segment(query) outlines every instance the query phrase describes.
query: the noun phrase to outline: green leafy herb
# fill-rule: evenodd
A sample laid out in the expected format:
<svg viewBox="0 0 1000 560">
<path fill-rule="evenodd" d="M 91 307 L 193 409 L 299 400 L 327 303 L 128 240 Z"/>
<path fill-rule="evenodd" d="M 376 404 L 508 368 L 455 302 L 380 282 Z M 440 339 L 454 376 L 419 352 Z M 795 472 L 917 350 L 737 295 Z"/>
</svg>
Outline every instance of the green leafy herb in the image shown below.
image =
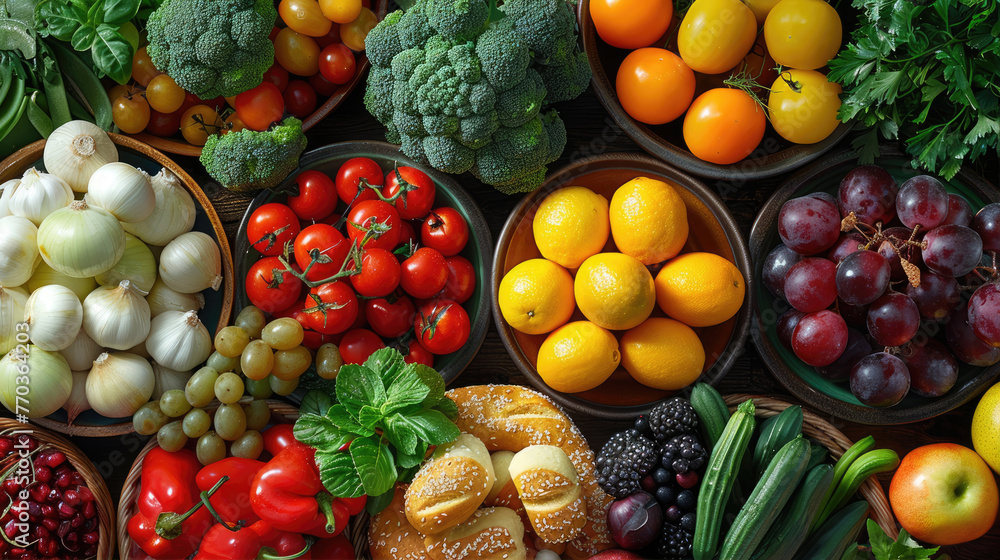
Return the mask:
<svg viewBox="0 0 1000 560">
<path fill-rule="evenodd" d="M 905 529 L 901 529 L 898 539 L 894 542 L 875 521 L 868 519 L 867 524 L 868 532 L 871 545 L 871 550 L 877 560 L 919 560 L 928 559 L 939 550 L 939 547 L 924 549 L 909 535 Z"/>
<path fill-rule="evenodd" d="M 106 75 L 120 83 L 126 83 L 131 75 L 132 58 L 136 47 L 126 39 L 121 28 L 136 18 L 142 8 L 150 9 L 152 2 L 146 0 L 41 0 L 35 8 L 35 25 L 40 36 L 53 38 L 70 43 L 76 51 L 84 52 L 89 50 L 95 66 L 101 75 Z"/>
<path fill-rule="evenodd" d="M 878 138 L 903 138 L 914 168 L 922 168 L 950 179 L 958 172 L 964 159 L 971 161 L 990 151 L 997 151 L 1000 138 L 1000 58 L 1000 9 L 997 2 L 978 0 L 853 0 L 853 6 L 862 12 L 860 26 L 852 33 L 852 41 L 830 64 L 829 80 L 842 84 L 844 92 L 839 118 L 844 121 L 856 119 L 869 129 L 855 141 L 855 147 L 860 149 L 863 162 L 871 163 L 878 154 Z"/>
<path fill-rule="evenodd" d="M 457 405 L 445 395 L 445 385 L 440 375 L 430 368 L 417 364 L 406 364 L 398 350 L 387 348 L 373 353 L 363 365 L 343 365 L 336 379 L 336 399 L 319 391 L 310 391 L 304 400 L 293 432 L 298 440 L 317 449 L 316 459 L 324 486 L 335 497 L 355 497 L 365 494 L 378 499 L 368 501 L 374 514 L 391 501 L 393 487 L 397 481 L 408 481 L 426 455 L 428 448 L 453 441 L 461 434 L 452 420 L 458 413 Z"/>
</svg>

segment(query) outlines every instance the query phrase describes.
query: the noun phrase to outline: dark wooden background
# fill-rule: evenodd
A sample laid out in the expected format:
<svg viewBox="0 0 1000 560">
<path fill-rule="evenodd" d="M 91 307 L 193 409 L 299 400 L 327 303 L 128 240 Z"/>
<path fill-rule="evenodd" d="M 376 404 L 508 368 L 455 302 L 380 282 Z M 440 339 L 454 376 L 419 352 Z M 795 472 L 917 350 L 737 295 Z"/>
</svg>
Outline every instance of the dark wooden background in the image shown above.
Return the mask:
<svg viewBox="0 0 1000 560">
<path fill-rule="evenodd" d="M 579 99 L 557 106 L 568 128 L 569 141 L 562 158 L 549 168 L 556 169 L 576 159 L 600 153 L 639 150 L 638 146 L 619 130 L 589 89 Z M 826 418 L 854 441 L 871 433 L 879 446 L 895 449 L 901 456 L 920 445 L 938 442 L 954 442 L 971 447 L 970 427 L 976 399 L 949 414 L 921 422 L 902 426 L 873 427 L 849 423 L 832 417 Z M 384 140 L 383 127 L 362 107 L 362 88 L 355 91 L 344 104 L 308 133 L 310 149 L 346 140 Z M 131 435 L 106 439 L 74 438 L 75 442 L 94 460 L 116 499 L 133 460 L 147 438 Z M 494 383 L 528 384 L 508 355 L 491 321 L 490 331 L 480 351 L 468 369 L 455 381 L 454 386 Z M 754 393 L 794 401 L 768 371 L 748 338 L 748 347 L 719 386 L 722 393 Z M 778 177 L 749 183 L 738 188 L 711 180 L 705 182 L 722 196 L 739 224 L 746 239 L 757 212 L 783 179 Z M 226 227 L 231 247 L 249 199 L 232 194 L 212 182 L 195 158 L 177 157 L 177 161 L 201 183 Z M 481 207 L 495 240 L 518 198 L 505 196 L 465 174 L 458 179 Z M 996 524 L 989 534 L 973 542 L 945 548 L 953 559 L 974 560 L 1000 557 L 1000 528 Z M 572 415 L 594 449 L 599 449 L 612 433 L 628 427 L 628 422 L 615 422 Z M 997 163 L 995 159 L 973 168 L 995 183 L 997 176 Z M 881 479 L 887 491 L 890 476 Z"/>
</svg>

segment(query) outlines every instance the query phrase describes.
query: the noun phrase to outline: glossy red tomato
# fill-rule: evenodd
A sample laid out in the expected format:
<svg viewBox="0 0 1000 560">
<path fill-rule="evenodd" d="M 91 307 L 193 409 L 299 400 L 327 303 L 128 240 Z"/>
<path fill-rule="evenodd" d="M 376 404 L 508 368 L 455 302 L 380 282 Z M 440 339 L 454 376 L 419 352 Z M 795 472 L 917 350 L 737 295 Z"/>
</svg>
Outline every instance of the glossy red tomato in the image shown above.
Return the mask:
<svg viewBox="0 0 1000 560">
<path fill-rule="evenodd" d="M 324 47 L 320 54 L 319 65 L 319 72 L 325 79 L 334 84 L 340 85 L 348 82 L 354 77 L 356 70 L 356 63 L 354 54 L 351 50 L 341 43 L 335 43 Z"/>
<path fill-rule="evenodd" d="M 145 131 L 156 136 L 167 137 L 175 135 L 179 132 L 181 117 L 183 113 L 181 110 L 166 114 L 151 110 L 150 113 L 150 118 Z M 182 104 L 182 109 L 185 109 Z"/>
<path fill-rule="evenodd" d="M 413 296 L 420 299 L 428 299 L 438 294 L 444 287 L 447 281 L 449 273 L 444 256 L 437 250 L 427 247 L 421 247 L 416 250 L 413 255 L 403 262 L 400 283 L 404 291 Z"/>
<path fill-rule="evenodd" d="M 454 256 L 463 250 L 469 238 L 468 225 L 466 221 L 456 209 L 448 207 L 441 207 L 431 211 L 430 215 L 425 220 L 421 228 L 421 240 L 424 245 L 437 250 L 445 256 Z"/>
<path fill-rule="evenodd" d="M 361 272 L 355 275 L 350 276 L 350 281 L 356 291 L 361 295 L 367 297 L 383 297 L 395 290 L 399 283 L 401 272 L 400 264 L 395 255 L 388 250 L 377 248 L 367 248 L 362 252 Z"/>
<path fill-rule="evenodd" d="M 278 88 L 280 92 L 284 93 L 289 83 L 289 72 L 275 62 L 263 75 L 263 81 L 273 83 Z"/>
<path fill-rule="evenodd" d="M 314 38 L 320 48 L 323 48 L 332 44 L 341 42 L 340 33 L 340 24 L 334 23 L 327 34 L 319 37 Z"/>
<path fill-rule="evenodd" d="M 332 560 L 352 558 L 357 557 L 353 546 L 343 533 L 333 538 L 325 538 L 316 540 L 310 551 L 311 557 L 315 560 Z M 356 513 L 351 513 L 352 517 Z"/>
<path fill-rule="evenodd" d="M 317 350 L 322 344 L 329 343 L 339 344 L 340 335 L 321 334 L 313 330 L 310 326 L 308 319 L 308 315 L 304 311 L 305 308 L 314 306 L 308 296 L 296 302 L 287 308 L 273 313 L 274 319 L 286 317 L 292 318 L 299 322 L 303 327 L 304 335 L 302 345 L 313 350 Z"/>
<path fill-rule="evenodd" d="M 283 94 L 283 99 L 286 110 L 289 114 L 303 120 L 315 111 L 317 104 L 317 95 L 309 83 L 300 79 L 290 81 L 287 88 Z"/>
<path fill-rule="evenodd" d="M 409 352 L 404 358 L 404 363 L 416 363 L 424 365 L 428 367 L 433 367 L 434 359 L 434 355 L 421 345 L 416 339 L 411 339 L 408 345 Z"/>
<path fill-rule="evenodd" d="M 365 362 L 371 354 L 380 349 L 385 348 L 385 344 L 378 335 L 369 330 L 359 328 L 345 332 L 339 346 L 339 350 L 344 363 L 349 364 L 361 364 Z"/>
<path fill-rule="evenodd" d="M 299 194 L 288 197 L 287 204 L 301 220 L 322 220 L 332 213 L 338 202 L 338 198 L 334 182 L 324 173 L 313 170 L 307 170 L 296 176 L 295 183 Z"/>
<path fill-rule="evenodd" d="M 391 250 L 395 247 L 399 238 L 400 226 L 400 219 L 398 213 L 392 205 L 380 200 L 367 200 L 354 203 L 354 207 L 348 214 L 346 231 L 349 237 L 354 244 L 361 244 L 364 238 L 369 235 L 365 231 L 386 226 L 389 228 L 379 233 L 372 233 L 367 241 L 363 245 L 365 249 L 374 247 Z"/>
<path fill-rule="evenodd" d="M 415 307 L 411 299 L 405 295 L 400 295 L 396 297 L 369 299 L 365 305 L 365 316 L 372 329 L 381 336 L 388 338 L 396 338 L 402 336 L 412 327 L 416 311 Z"/>
<path fill-rule="evenodd" d="M 293 424 L 275 424 L 275 425 L 261 432 L 264 448 L 270 455 L 275 455 L 290 445 L 298 442 L 293 433 Z"/>
<path fill-rule="evenodd" d="M 329 97 L 335 93 L 339 86 L 328 81 L 319 72 L 309 78 L 309 83 L 319 97 Z"/>
<path fill-rule="evenodd" d="M 338 230 L 328 224 L 313 224 L 303 229 L 296 239 L 294 245 L 294 253 L 296 264 L 305 272 L 315 255 L 318 262 L 306 271 L 306 278 L 313 282 L 324 280 L 336 274 L 341 270 L 350 250 L 350 243 Z"/>
<path fill-rule="evenodd" d="M 469 260 L 461 256 L 453 256 L 446 259 L 446 265 L 448 269 L 448 278 L 442 293 L 442 297 L 455 301 L 461 304 L 468 300 L 474 292 L 476 284 L 476 277 L 474 268 Z"/>
<path fill-rule="evenodd" d="M 252 213 L 247 228 L 247 235 L 249 241 L 257 251 L 266 256 L 276 256 L 281 254 L 286 243 L 292 242 L 301 230 L 298 218 L 289 206 L 278 203 L 269 203 L 261 206 Z"/>
<path fill-rule="evenodd" d="M 311 328 L 319 333 L 328 334 L 336 334 L 347 330 L 354 322 L 358 315 L 359 307 L 355 293 L 347 282 L 337 280 L 313 288 L 307 298 L 305 311 Z"/>
<path fill-rule="evenodd" d="M 425 173 L 418 169 L 404 166 L 389 172 L 385 178 L 385 185 L 382 190 L 384 198 L 391 198 L 402 192 L 394 203 L 402 219 L 422 219 L 429 213 L 434 204 L 436 189 L 434 182 Z"/>
<path fill-rule="evenodd" d="M 350 206 L 354 202 L 360 202 L 366 200 L 374 200 L 378 198 L 375 192 L 369 189 L 364 189 L 358 194 L 359 180 L 364 179 L 368 184 L 382 186 L 384 177 L 382 170 L 376 162 L 368 158 L 359 157 L 350 159 L 342 165 L 338 171 L 335 182 L 340 199 Z M 358 200 L 354 201 L 356 196 Z"/>
<path fill-rule="evenodd" d="M 265 130 L 273 123 L 281 119 L 285 111 L 282 93 L 274 83 L 264 82 L 250 90 L 237 94 L 235 101 L 235 109 L 237 114 L 247 127 L 253 130 L 261 131 Z"/>
<path fill-rule="evenodd" d="M 468 315 L 462 306 L 450 300 L 441 300 L 429 302 L 421 306 L 414 323 L 414 333 L 421 345 L 431 353 L 440 355 L 452 353 L 462 347 L 469 338 L 471 325 Z"/>
<path fill-rule="evenodd" d="M 245 283 L 246 293 L 252 304 L 266 313 L 272 313 L 287 308 L 298 300 L 303 285 L 301 281 L 287 270 L 277 257 L 265 257 L 253 264 L 248 272 Z"/>
<path fill-rule="evenodd" d="M 400 234 L 397 246 L 407 246 L 418 243 L 419 239 L 417 235 L 416 230 L 411 222 L 403 220 L 400 224 Z"/>
</svg>

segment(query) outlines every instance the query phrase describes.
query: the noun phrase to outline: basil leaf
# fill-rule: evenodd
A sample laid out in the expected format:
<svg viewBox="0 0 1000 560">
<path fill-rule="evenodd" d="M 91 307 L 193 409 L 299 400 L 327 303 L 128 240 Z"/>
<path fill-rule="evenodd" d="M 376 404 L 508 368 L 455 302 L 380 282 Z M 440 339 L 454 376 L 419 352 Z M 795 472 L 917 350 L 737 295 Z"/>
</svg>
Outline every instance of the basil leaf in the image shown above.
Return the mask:
<svg viewBox="0 0 1000 560">
<path fill-rule="evenodd" d="M 354 435 L 343 430 L 327 418 L 313 414 L 303 414 L 296 422 L 293 429 L 293 434 L 298 441 L 321 450 L 337 450 L 351 439 Z"/>
<path fill-rule="evenodd" d="M 422 380 L 411 363 L 409 367 L 402 368 L 392 385 L 387 388 L 387 402 L 382 406 L 382 410 L 387 414 L 405 406 L 420 403 L 427 397 L 431 389 Z"/>
<path fill-rule="evenodd" d="M 372 428 L 367 428 L 361 425 L 359 422 L 344 405 L 339 404 L 331 407 L 327 412 L 326 417 L 335 425 L 342 430 L 366 437 L 373 435 L 376 431 Z"/>
<path fill-rule="evenodd" d="M 377 496 L 368 496 L 366 503 L 366 511 L 370 516 L 374 516 L 388 507 L 394 498 L 395 488 L 389 488 L 391 489 L 382 494 Z"/>
<path fill-rule="evenodd" d="M 426 444 L 421 444 L 421 442 L 415 442 L 414 448 L 408 452 L 404 452 L 397 447 L 397 467 L 404 469 L 420 465 L 423 461 L 426 455 Z"/>
<path fill-rule="evenodd" d="M 458 406 L 451 398 L 444 398 L 435 405 L 434 405 L 433 409 L 438 411 L 445 415 L 449 419 L 453 420 L 457 418 L 459 411 Z"/>
<path fill-rule="evenodd" d="M 140 7 L 140 0 L 104 0 L 103 19 L 105 23 L 121 25 L 135 17 Z"/>
<path fill-rule="evenodd" d="M 21 22 L 34 31 L 35 26 L 35 10 L 40 0 L 6 0 L 4 4 L 9 18 Z"/>
<path fill-rule="evenodd" d="M 391 451 L 387 446 L 370 438 L 364 438 L 353 441 L 349 450 L 364 488 L 365 493 L 369 495 L 380 495 L 391 489 L 396 481 L 396 469 Z"/>
<path fill-rule="evenodd" d="M 461 433 L 457 426 L 443 414 L 435 410 L 423 410 L 411 415 L 395 415 L 399 423 L 397 430 L 406 427 L 413 431 L 418 439 L 425 441 L 430 445 L 441 445 L 455 440 Z"/>
<path fill-rule="evenodd" d="M 382 380 L 376 373 L 364 366 L 354 365 L 349 364 L 342 367 L 336 379 L 336 388 L 338 400 L 348 408 L 354 415 L 365 405 L 380 407 L 386 401 L 386 393 Z"/>
<path fill-rule="evenodd" d="M 73 34 L 70 40 L 70 43 L 76 51 L 85 51 L 91 48 L 97 35 L 96 30 L 94 27 L 88 24 L 84 24 L 78 28 Z"/>
<path fill-rule="evenodd" d="M 317 450 L 315 457 L 321 480 L 326 489 L 332 496 L 348 498 L 359 497 L 365 493 L 361 480 L 350 453 L 346 452 L 334 452 Z M 357 444 L 352 443 L 352 448 Z M 359 439 L 354 442 L 364 440 Z"/>
<path fill-rule="evenodd" d="M 384 348 L 376 351 L 365 361 L 364 366 L 373 372 L 377 372 L 380 377 L 385 388 L 390 388 L 400 371 L 406 368 L 407 364 L 404 362 L 402 354 L 395 350 L 390 348 Z"/>
<path fill-rule="evenodd" d="M 87 12 L 86 7 L 81 8 L 77 2 L 69 3 L 58 0 L 45 0 L 36 7 L 35 14 L 35 25 L 40 36 L 52 36 L 59 40 L 69 42 L 76 29 L 87 22 Z"/>
<path fill-rule="evenodd" d="M 367 405 L 362 407 L 359 413 L 359 423 L 364 427 L 374 430 L 375 428 L 384 417 L 384 414 L 378 409 Z"/>
<path fill-rule="evenodd" d="M 321 416 L 325 415 L 330 408 L 334 404 L 333 400 L 328 394 L 323 391 L 312 389 L 305 394 L 299 407 L 300 414 L 316 414 Z"/>
<path fill-rule="evenodd" d="M 97 29 L 97 36 L 94 40 L 92 47 L 92 54 L 95 64 L 99 70 L 120 84 L 126 83 L 131 76 L 132 58 L 134 54 L 132 45 L 123 38 L 116 27 L 106 24 L 101 24 Z"/>
<path fill-rule="evenodd" d="M 385 418 L 385 428 L 383 434 L 397 449 L 401 454 L 411 454 L 415 452 L 418 442 L 417 436 L 409 426 L 399 422 L 400 415 L 395 415 Z"/>
<path fill-rule="evenodd" d="M 424 407 L 432 407 L 444 397 L 445 391 L 445 384 L 443 379 L 440 374 L 433 369 L 422 364 L 412 364 L 416 373 L 422 381 L 429 389 L 427 396 L 423 400 Z"/>
<path fill-rule="evenodd" d="M 104 23 L 103 18 L 104 13 L 103 10 L 103 0 L 98 0 L 93 2 L 87 11 L 87 22 L 91 23 L 95 27 L 100 24 Z"/>
</svg>

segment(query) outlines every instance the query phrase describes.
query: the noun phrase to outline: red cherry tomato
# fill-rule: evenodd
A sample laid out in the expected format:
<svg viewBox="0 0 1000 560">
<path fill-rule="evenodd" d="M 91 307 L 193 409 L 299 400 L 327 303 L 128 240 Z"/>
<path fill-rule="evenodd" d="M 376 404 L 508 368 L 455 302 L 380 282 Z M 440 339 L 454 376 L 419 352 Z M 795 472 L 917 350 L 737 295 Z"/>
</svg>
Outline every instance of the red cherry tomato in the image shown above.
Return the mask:
<svg viewBox="0 0 1000 560">
<path fill-rule="evenodd" d="M 283 204 L 277 203 L 269 203 L 261 206 L 252 213 L 247 227 L 247 235 L 249 241 L 257 251 L 266 256 L 276 256 L 281 254 L 286 243 L 291 242 L 300 232 L 299 220 L 291 208 Z"/>
<path fill-rule="evenodd" d="M 162 113 L 150 109 L 150 118 L 145 130 L 152 135 L 163 137 L 169 137 L 178 133 L 180 127 L 181 117 L 184 111 L 180 110 L 168 114 Z M 185 109 L 182 104 L 182 109 Z"/>
<path fill-rule="evenodd" d="M 401 272 L 400 263 L 391 251 L 374 247 L 365 249 L 362 254 L 360 273 L 349 277 L 354 289 L 361 295 L 367 297 L 383 297 L 395 290 L 399 283 Z"/>
<path fill-rule="evenodd" d="M 365 305 L 365 316 L 372 329 L 381 336 L 388 338 L 396 338 L 402 336 L 412 327 L 416 311 L 415 307 L 411 299 L 405 295 L 400 295 L 396 297 L 369 299 Z"/>
<path fill-rule="evenodd" d="M 452 300 L 460 304 L 465 302 L 473 295 L 476 284 L 476 279 L 475 270 L 472 264 L 465 258 L 461 256 L 454 256 L 446 258 L 446 264 L 449 272 L 447 281 L 442 293 L 442 297 Z"/>
<path fill-rule="evenodd" d="M 434 359 L 434 355 L 421 345 L 416 339 L 411 339 L 408 345 L 409 353 L 404 358 L 404 363 L 416 363 L 424 365 L 428 367 L 433 367 Z"/>
<path fill-rule="evenodd" d="M 325 35 L 318 37 L 314 37 L 314 39 L 320 48 L 324 48 L 332 44 L 341 42 L 340 35 L 340 25 L 334 22 L 331 26 L 330 31 Z"/>
<path fill-rule="evenodd" d="M 385 185 L 381 191 L 385 198 L 395 197 L 397 193 L 404 192 L 395 201 L 395 205 L 402 219 L 423 219 L 430 211 L 434 203 L 436 191 L 435 185 L 431 178 L 419 169 L 404 166 L 389 172 L 385 178 Z"/>
<path fill-rule="evenodd" d="M 443 289 L 447 281 L 449 273 L 445 259 L 438 250 L 427 247 L 421 247 L 416 250 L 413 255 L 404 261 L 402 265 L 400 284 L 404 291 L 417 298 L 426 299 L 433 297 Z"/>
<path fill-rule="evenodd" d="M 311 328 L 316 331 L 323 334 L 334 334 L 341 333 L 351 327 L 357 317 L 359 308 L 356 296 L 348 283 L 339 280 L 324 284 L 312 289 L 306 301 L 306 307 L 305 311 Z"/>
<path fill-rule="evenodd" d="M 375 192 L 369 189 L 364 189 L 358 195 L 358 187 L 360 179 L 365 179 L 368 184 L 378 186 L 383 184 L 383 172 L 377 163 L 371 159 L 358 157 L 350 159 L 342 165 L 338 171 L 335 182 L 338 193 L 342 201 L 349 205 L 366 200 L 374 200 L 378 198 Z M 359 198 L 356 202 L 355 197 Z"/>
<path fill-rule="evenodd" d="M 376 247 L 392 251 L 399 239 L 400 221 L 398 213 L 392 205 L 380 200 L 367 200 L 356 203 L 348 215 L 347 224 L 347 233 L 353 243 L 359 246 L 366 235 L 366 229 L 371 229 L 377 224 L 385 224 L 390 229 L 370 238 L 364 245 L 366 249 Z"/>
<path fill-rule="evenodd" d="M 313 560 L 336 560 L 356 558 L 355 549 L 348 539 L 342 534 L 332 538 L 325 538 L 316 540 L 309 552 Z M 356 513 L 350 513 L 350 505 L 349 512 L 352 516 Z M 342 497 L 337 499 L 343 501 Z"/>
<path fill-rule="evenodd" d="M 251 303 L 266 313 L 270 313 L 287 308 L 298 300 L 303 285 L 301 281 L 287 270 L 277 257 L 265 257 L 253 264 L 247 274 L 245 288 L 248 297 Z"/>
<path fill-rule="evenodd" d="M 253 130 L 262 131 L 267 129 L 272 123 L 281 119 L 285 110 L 281 91 L 274 83 L 264 82 L 254 88 L 238 94 L 235 100 L 235 109 L 237 114 L 247 127 Z"/>
<path fill-rule="evenodd" d="M 309 78 L 309 83 L 319 97 L 325 98 L 334 94 L 337 90 L 339 86 L 328 81 L 319 72 Z"/>
<path fill-rule="evenodd" d="M 440 355 L 452 353 L 462 347 L 468 339 L 471 327 L 469 318 L 462 306 L 450 300 L 436 300 L 422 305 L 414 323 L 414 333 L 421 345 L 431 353 Z"/>
<path fill-rule="evenodd" d="M 356 63 L 354 53 L 347 47 L 341 43 L 335 43 L 327 46 L 321 51 L 319 61 L 319 72 L 325 79 L 334 84 L 340 85 L 345 84 L 351 80 L 354 76 L 356 71 Z"/>
<path fill-rule="evenodd" d="M 280 92 L 284 93 L 289 84 L 289 72 L 275 62 L 263 75 L 263 81 L 272 83 L 277 87 Z"/>
<path fill-rule="evenodd" d="M 344 363 L 349 364 L 363 364 L 371 354 L 380 349 L 385 348 L 385 344 L 378 335 L 369 330 L 363 329 L 354 329 L 344 333 L 339 346 L 339 350 Z"/>
<path fill-rule="evenodd" d="M 328 224 L 313 224 L 303 229 L 296 239 L 294 245 L 294 253 L 296 264 L 305 272 L 313 258 L 314 250 L 319 261 L 306 271 L 306 278 L 313 282 L 320 281 L 331 277 L 339 272 L 348 256 L 350 245 L 346 238 L 336 229 Z"/>
<path fill-rule="evenodd" d="M 269 39 L 272 43 L 279 32 L 282 29 L 276 26 L 273 26 L 272 29 L 269 34 Z"/>
<path fill-rule="evenodd" d="M 203 100 L 190 93 L 186 93 L 184 103 L 181 111 L 191 106 L 200 105 L 206 105 L 218 111 L 226 107 L 227 102 L 224 97 L 220 96 L 210 100 Z"/>
<path fill-rule="evenodd" d="M 338 344 L 340 339 L 340 335 L 331 335 L 318 333 L 310 328 L 307 314 L 303 311 L 307 307 L 311 307 L 311 301 L 308 297 L 294 303 L 286 309 L 273 313 L 274 318 L 282 318 L 286 317 L 295 319 L 303 326 L 304 334 L 302 345 L 313 350 L 317 350 L 323 343 L 331 343 Z"/>
<path fill-rule="evenodd" d="M 443 207 L 433 210 L 423 223 L 421 230 L 421 240 L 424 245 L 438 250 L 445 256 L 454 256 L 463 250 L 469 238 L 469 232 L 467 222 L 456 209 L 448 207 Z"/>
<path fill-rule="evenodd" d="M 275 424 L 275 425 L 261 432 L 264 448 L 269 453 L 273 456 L 278 454 L 282 450 L 291 445 L 300 443 L 294 436 L 293 431 L 294 424 Z"/>
<path fill-rule="evenodd" d="M 412 243 L 416 243 L 419 241 L 414 226 L 409 221 L 403 220 L 400 224 L 400 230 L 399 239 L 396 246 L 407 246 Z"/>
<path fill-rule="evenodd" d="M 298 79 L 290 81 L 287 88 L 283 94 L 283 99 L 286 110 L 291 115 L 303 120 L 315 111 L 317 104 L 317 94 L 309 84 L 303 80 Z"/>
<path fill-rule="evenodd" d="M 336 207 L 338 200 L 335 184 L 326 174 L 313 170 L 308 170 L 300 173 L 295 180 L 299 194 L 288 197 L 287 204 L 301 220 L 320 220 L 330 215 Z"/>
</svg>

